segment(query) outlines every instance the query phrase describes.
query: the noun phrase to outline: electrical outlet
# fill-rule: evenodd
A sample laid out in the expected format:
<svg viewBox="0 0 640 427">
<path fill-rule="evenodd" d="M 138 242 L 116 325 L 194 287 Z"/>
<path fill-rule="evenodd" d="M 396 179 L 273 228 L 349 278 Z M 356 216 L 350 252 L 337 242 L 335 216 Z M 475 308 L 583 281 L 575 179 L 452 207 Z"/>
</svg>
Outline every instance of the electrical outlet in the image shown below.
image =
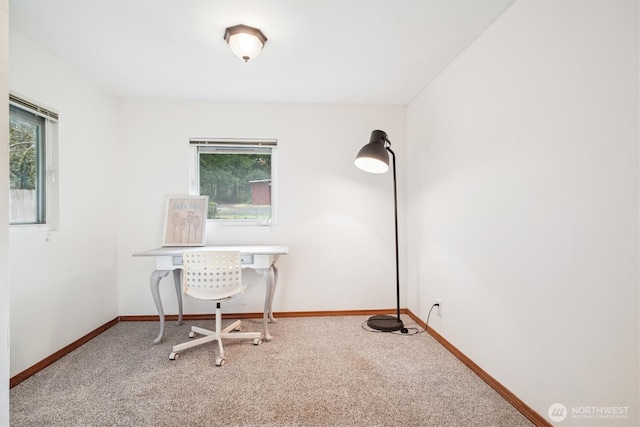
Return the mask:
<svg viewBox="0 0 640 427">
<path fill-rule="evenodd" d="M 439 305 L 436 308 L 436 314 L 441 317 L 442 317 L 442 300 L 440 299 L 436 299 L 434 303 Z"/>
</svg>

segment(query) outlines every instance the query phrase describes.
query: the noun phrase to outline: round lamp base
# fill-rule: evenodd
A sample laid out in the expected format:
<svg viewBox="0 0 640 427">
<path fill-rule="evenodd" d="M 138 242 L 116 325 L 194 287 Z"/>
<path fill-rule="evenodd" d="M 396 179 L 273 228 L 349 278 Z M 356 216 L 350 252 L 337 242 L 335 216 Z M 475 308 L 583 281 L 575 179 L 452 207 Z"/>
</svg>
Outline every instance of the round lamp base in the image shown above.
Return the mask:
<svg viewBox="0 0 640 427">
<path fill-rule="evenodd" d="M 381 331 L 387 332 L 396 331 L 400 330 L 404 328 L 402 321 L 398 318 L 394 316 L 384 315 L 374 315 L 368 319 L 367 324 L 370 328 Z"/>
</svg>

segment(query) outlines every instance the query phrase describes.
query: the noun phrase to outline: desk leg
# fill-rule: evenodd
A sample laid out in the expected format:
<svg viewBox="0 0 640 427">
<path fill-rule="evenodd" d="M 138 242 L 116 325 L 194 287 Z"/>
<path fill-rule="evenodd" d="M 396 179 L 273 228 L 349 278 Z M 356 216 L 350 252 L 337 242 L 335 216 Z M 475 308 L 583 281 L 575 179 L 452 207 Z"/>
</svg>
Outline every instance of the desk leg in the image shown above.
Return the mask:
<svg viewBox="0 0 640 427">
<path fill-rule="evenodd" d="M 150 286 L 152 295 L 159 315 L 160 325 L 160 332 L 157 338 L 152 342 L 156 344 L 160 343 L 163 337 L 165 328 L 165 318 L 160 295 L 159 290 L 159 286 L 161 279 L 167 276 L 170 270 L 154 270 L 151 275 L 150 280 Z"/>
<path fill-rule="evenodd" d="M 265 338 L 266 341 L 270 341 L 272 337 L 269 332 L 268 325 L 269 320 L 275 323 L 275 318 L 273 317 L 272 304 L 277 282 L 277 269 L 273 263 L 269 269 L 261 269 L 266 285 L 265 305 L 263 315 L 263 326 Z"/>
<path fill-rule="evenodd" d="M 178 318 L 177 325 L 183 325 L 183 314 L 182 291 L 182 269 L 173 269 L 174 282 L 176 291 L 178 306 L 179 313 Z"/>
<path fill-rule="evenodd" d="M 273 285 L 272 285 L 269 297 L 269 317 L 272 323 L 275 323 L 276 321 L 273 314 L 272 305 L 275 292 L 277 286 L 278 278 L 278 271 L 274 261 L 271 267 L 272 272 L 273 276 Z"/>
</svg>

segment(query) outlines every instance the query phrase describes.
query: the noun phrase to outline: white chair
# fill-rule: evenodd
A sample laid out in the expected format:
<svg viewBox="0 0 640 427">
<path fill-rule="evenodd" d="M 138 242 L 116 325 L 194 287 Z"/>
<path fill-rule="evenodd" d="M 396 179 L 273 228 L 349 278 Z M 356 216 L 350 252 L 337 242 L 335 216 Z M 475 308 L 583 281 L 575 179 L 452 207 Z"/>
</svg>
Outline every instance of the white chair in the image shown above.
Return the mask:
<svg viewBox="0 0 640 427">
<path fill-rule="evenodd" d="M 240 253 L 232 251 L 184 251 L 183 256 L 183 289 L 184 293 L 198 299 L 216 302 L 215 325 L 215 331 L 192 326 L 189 337 L 194 338 L 199 334 L 204 336 L 178 345 L 174 345 L 169 357 L 171 361 L 179 358 L 179 351 L 213 341 L 218 341 L 219 355 L 216 359 L 216 366 L 222 366 L 225 362 L 225 357 L 222 339 L 253 339 L 253 345 L 259 345 L 262 341 L 262 332 L 235 332 L 240 330 L 241 323 L 239 319 L 222 330 L 221 302 L 229 299 L 244 291 Z"/>
</svg>

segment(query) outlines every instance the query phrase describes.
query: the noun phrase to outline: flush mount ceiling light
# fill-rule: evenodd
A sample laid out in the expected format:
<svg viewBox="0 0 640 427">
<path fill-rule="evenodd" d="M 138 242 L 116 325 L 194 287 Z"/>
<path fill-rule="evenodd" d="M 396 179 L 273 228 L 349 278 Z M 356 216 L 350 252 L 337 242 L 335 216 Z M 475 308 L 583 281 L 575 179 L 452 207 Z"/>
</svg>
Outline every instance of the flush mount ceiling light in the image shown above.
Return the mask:
<svg viewBox="0 0 640 427">
<path fill-rule="evenodd" d="M 224 38 L 233 52 L 235 54 L 246 62 L 254 58 L 259 54 L 266 43 L 267 39 L 260 29 L 244 25 L 237 25 L 226 28 Z"/>
</svg>

